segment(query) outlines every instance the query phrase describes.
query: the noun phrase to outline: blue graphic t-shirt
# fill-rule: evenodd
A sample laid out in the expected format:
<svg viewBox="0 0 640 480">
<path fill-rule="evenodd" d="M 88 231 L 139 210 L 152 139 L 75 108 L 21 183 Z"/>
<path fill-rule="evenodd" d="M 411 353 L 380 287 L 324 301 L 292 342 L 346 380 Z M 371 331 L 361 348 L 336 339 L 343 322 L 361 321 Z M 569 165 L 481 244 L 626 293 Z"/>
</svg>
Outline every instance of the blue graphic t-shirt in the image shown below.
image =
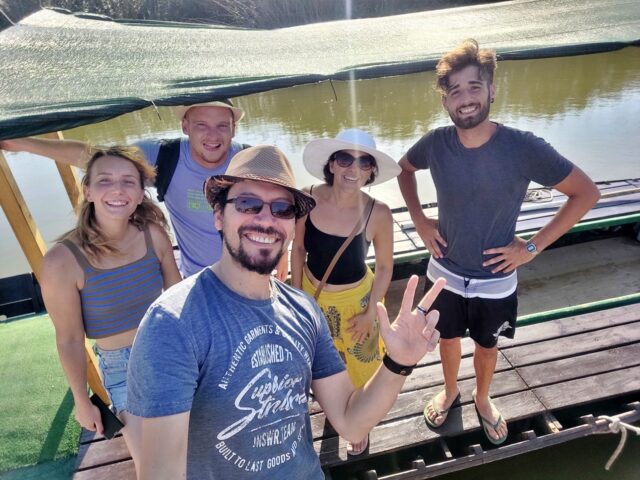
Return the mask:
<svg viewBox="0 0 640 480">
<path fill-rule="evenodd" d="M 166 291 L 148 311 L 139 328 L 131 354 L 128 379 L 128 411 L 142 417 L 159 417 L 190 411 L 187 474 L 189 479 L 283 478 L 324 479 L 313 443 L 308 407 L 308 398 L 312 379 L 324 378 L 343 371 L 345 367 L 333 345 L 325 320 L 315 302 L 307 294 L 272 279 L 272 298 L 265 300 L 249 300 L 228 289 L 209 268 Z"/>
<path fill-rule="evenodd" d="M 242 149 L 242 145 L 232 141 L 226 160 L 220 165 L 212 169 L 205 168 L 193 160 L 189 141 L 186 137 L 181 140 L 179 158 L 178 163 L 165 197 L 165 203 L 180 251 L 180 271 L 184 277 L 190 276 L 211 265 L 219 260 L 221 252 L 221 239 L 214 226 L 212 209 L 204 196 L 203 189 L 204 181 L 211 176 L 224 174 L 232 157 Z M 156 139 L 135 143 L 144 153 L 149 164 L 155 167 L 160 146 Z"/>
</svg>

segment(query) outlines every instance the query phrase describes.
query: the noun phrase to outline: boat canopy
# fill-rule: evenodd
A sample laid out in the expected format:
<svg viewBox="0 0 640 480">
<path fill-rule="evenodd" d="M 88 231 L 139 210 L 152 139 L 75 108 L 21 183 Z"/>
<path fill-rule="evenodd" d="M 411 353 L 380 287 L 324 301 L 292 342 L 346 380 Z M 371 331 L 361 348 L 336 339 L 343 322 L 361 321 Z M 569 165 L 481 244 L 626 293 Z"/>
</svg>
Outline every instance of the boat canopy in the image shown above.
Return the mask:
<svg viewBox="0 0 640 480">
<path fill-rule="evenodd" d="M 112 20 L 104 17 L 43 9 L 0 33 L 0 140 L 66 129 L 100 121 L 146 107 L 197 103 L 319 81 L 358 79 L 414 73 L 433 69 L 439 57 L 468 37 L 476 38 L 481 46 L 495 49 L 502 59 L 519 59 L 601 52 L 640 44 L 640 2 L 633 0 L 517 0 L 378 18 L 326 22 L 273 30 L 254 30 L 179 23 Z"/>
</svg>

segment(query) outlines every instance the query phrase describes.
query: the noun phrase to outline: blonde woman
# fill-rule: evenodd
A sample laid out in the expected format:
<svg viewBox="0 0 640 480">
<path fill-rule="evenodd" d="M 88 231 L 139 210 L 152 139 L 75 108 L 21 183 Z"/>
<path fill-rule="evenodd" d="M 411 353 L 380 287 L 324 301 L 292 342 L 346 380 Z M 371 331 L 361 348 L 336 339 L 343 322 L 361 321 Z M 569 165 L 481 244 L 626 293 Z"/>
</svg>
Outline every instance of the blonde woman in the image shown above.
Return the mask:
<svg viewBox="0 0 640 480">
<path fill-rule="evenodd" d="M 145 193 L 145 185 L 152 184 L 155 173 L 137 148 L 112 147 L 95 151 L 88 162 L 82 185 L 84 197 L 78 208 L 78 220 L 75 228 L 61 237 L 60 241 L 45 254 L 41 272 L 41 284 L 44 301 L 55 328 L 59 357 L 74 398 L 77 420 L 84 428 L 101 433 L 103 429 L 99 411 L 91 402 L 87 393 L 84 342 L 85 336 L 94 340 L 104 385 L 110 397 L 113 409 L 126 426 L 122 431 L 135 463 L 138 455 L 140 441 L 134 418 L 126 412 L 126 371 L 130 349 L 138 326 L 149 305 L 167 288 L 181 280 L 175 261 L 164 215 Z"/>
<path fill-rule="evenodd" d="M 376 304 L 383 299 L 391 279 L 393 267 L 393 232 L 391 212 L 387 205 L 374 199 L 362 191 L 363 186 L 378 184 L 394 178 L 401 170 L 392 158 L 376 149 L 375 140 L 358 128 L 341 131 L 335 139 L 317 139 L 306 145 L 303 155 L 304 167 L 315 177 L 325 181 L 306 190 L 316 201 L 315 209 L 298 221 L 291 256 L 292 284 L 314 296 L 335 254 L 357 225 L 359 230 L 337 261 L 317 299 L 327 320 L 335 345 L 347 367 L 351 380 L 356 388 L 362 387 L 375 372 L 382 360 L 379 338 L 379 327 L 376 315 Z M 356 456 L 366 450 L 369 441 L 367 437 L 355 444 L 348 443 L 348 453 Z M 375 274 L 367 267 L 365 260 L 371 242 L 375 252 Z"/>
</svg>

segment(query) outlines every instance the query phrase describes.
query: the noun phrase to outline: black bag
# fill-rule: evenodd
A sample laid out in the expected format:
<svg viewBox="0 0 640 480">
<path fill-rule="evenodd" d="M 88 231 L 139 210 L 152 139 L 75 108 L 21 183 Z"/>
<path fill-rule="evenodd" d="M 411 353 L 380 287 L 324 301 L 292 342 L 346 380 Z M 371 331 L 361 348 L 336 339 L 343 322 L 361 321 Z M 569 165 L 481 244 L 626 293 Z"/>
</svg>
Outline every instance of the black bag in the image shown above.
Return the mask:
<svg viewBox="0 0 640 480">
<path fill-rule="evenodd" d="M 104 437 L 108 439 L 111 439 L 125 426 L 97 394 L 93 394 L 90 398 L 91 402 L 100 409 L 101 420 L 103 425 Z"/>
</svg>

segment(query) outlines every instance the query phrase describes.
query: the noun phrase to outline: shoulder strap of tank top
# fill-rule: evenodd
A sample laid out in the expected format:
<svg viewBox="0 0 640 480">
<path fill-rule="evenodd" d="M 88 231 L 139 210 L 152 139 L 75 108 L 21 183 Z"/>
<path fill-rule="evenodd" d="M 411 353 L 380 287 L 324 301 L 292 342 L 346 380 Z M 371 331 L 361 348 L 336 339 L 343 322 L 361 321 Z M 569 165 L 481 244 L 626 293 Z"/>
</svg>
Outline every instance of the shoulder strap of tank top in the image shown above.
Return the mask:
<svg viewBox="0 0 640 480">
<path fill-rule="evenodd" d="M 369 207 L 369 212 L 367 216 L 363 231 L 366 231 L 367 226 L 373 211 L 375 205 L 375 201 L 373 197 L 369 197 L 368 205 Z M 366 232 L 365 235 L 366 237 Z"/>
<path fill-rule="evenodd" d="M 310 188 L 309 194 L 312 195 L 312 193 L 314 185 L 311 185 Z"/>
<path fill-rule="evenodd" d="M 147 255 L 151 255 L 156 256 L 153 244 L 149 225 L 145 225 L 143 229 L 144 236 L 146 248 L 147 250 Z"/>
<path fill-rule="evenodd" d="M 87 269 L 93 269 L 93 268 L 88 261 L 86 257 L 82 252 L 78 246 L 69 239 L 63 239 L 60 243 L 67 247 L 73 255 L 83 270 Z"/>
</svg>

